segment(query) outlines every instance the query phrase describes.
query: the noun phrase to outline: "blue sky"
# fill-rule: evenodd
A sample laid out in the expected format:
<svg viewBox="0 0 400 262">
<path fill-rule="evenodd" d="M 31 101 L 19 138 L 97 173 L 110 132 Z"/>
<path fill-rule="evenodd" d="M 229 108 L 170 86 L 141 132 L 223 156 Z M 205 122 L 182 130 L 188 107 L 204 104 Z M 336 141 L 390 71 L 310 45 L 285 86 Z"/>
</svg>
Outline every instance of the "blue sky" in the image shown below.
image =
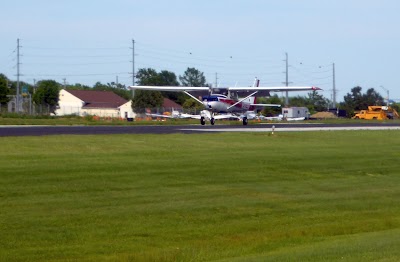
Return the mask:
<svg viewBox="0 0 400 262">
<path fill-rule="evenodd" d="M 35 80 L 50 79 L 63 82 L 64 77 L 69 84 L 79 83 L 91 85 L 98 81 L 105 83 L 115 81 L 128 85 L 132 84 L 132 39 L 135 39 L 135 67 L 171 71 L 181 76 L 188 67 L 194 67 L 205 73 L 208 82 L 213 84 L 217 81 L 220 86 L 251 85 L 255 77 L 260 78 L 263 86 L 281 85 L 285 80 L 285 52 L 289 57 L 289 80 L 292 85 L 312 85 L 322 87 L 324 97 L 331 98 L 332 88 L 332 63 L 335 63 L 337 96 L 338 102 L 356 85 L 362 86 L 364 92 L 373 86 L 384 97 L 388 89 L 392 98 L 400 99 L 400 89 L 398 77 L 400 66 L 399 44 L 400 40 L 400 2 L 393 0 L 339 0 L 335 1 L 321 0 L 279 0 L 239 0 L 189 1 L 177 0 L 163 1 L 157 0 L 63 1 L 38 0 L 34 1 L 20 0 L 2 2 L 0 22 L 0 72 L 12 79 L 16 79 L 16 52 L 17 38 L 21 38 L 21 80 L 31 83 Z"/>
</svg>

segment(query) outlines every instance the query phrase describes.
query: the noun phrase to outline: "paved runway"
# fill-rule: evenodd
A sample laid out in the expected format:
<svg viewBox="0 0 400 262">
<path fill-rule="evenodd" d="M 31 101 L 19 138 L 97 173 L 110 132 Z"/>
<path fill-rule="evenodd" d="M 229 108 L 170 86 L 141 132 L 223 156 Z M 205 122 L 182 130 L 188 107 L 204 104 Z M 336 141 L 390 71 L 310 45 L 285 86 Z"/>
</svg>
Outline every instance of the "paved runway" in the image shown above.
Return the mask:
<svg viewBox="0 0 400 262">
<path fill-rule="evenodd" d="M 196 133 L 221 132 L 272 132 L 272 126 L 275 126 L 275 132 L 290 131 L 311 131 L 334 130 L 394 130 L 400 130 L 400 123 L 368 123 L 346 124 L 337 125 L 333 124 L 295 123 L 297 124 L 276 123 L 274 124 L 258 124 L 245 126 L 239 125 L 217 125 L 213 126 L 209 125 L 204 126 L 198 125 L 163 126 L 0 126 L 0 137 L 13 136 L 34 136 L 57 135 L 67 134 L 78 135 L 107 134 L 162 134 L 183 133 L 187 134 Z"/>
</svg>

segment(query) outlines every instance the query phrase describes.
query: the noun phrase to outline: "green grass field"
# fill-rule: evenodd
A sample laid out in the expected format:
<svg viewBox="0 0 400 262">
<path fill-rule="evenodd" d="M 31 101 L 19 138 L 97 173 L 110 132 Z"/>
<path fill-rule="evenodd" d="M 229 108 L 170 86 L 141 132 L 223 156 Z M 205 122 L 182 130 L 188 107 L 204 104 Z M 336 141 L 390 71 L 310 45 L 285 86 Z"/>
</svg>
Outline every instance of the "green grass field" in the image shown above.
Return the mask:
<svg viewBox="0 0 400 262">
<path fill-rule="evenodd" d="M 74 125 L 128 125 L 181 125 L 194 124 L 198 125 L 200 122 L 196 119 L 164 119 L 163 121 L 149 120 L 142 120 L 129 122 L 124 119 L 115 119 L 101 118 L 97 119 L 90 115 L 85 117 L 71 116 L 60 116 L 56 117 L 44 116 L 34 116 L 13 114 L 2 116 L 0 113 L 0 125 Z M 330 119 L 308 120 L 302 121 L 302 123 L 316 123 L 339 124 L 367 124 L 374 123 L 378 124 L 383 123 L 395 123 L 400 124 L 400 119 L 390 120 L 365 120 L 355 119 L 339 118 L 337 119 Z M 242 125 L 241 121 L 217 120 L 216 125 Z M 265 120 L 264 123 L 295 123 L 293 122 L 269 121 Z M 258 124 L 258 120 L 249 120 L 249 124 Z"/>
<path fill-rule="evenodd" d="M 323 132 L 253 133 L 146 135 L 122 135 L 19 137 L 0 137 L 0 261 L 279 261 L 400 261 L 400 131 L 323 131 Z"/>
</svg>

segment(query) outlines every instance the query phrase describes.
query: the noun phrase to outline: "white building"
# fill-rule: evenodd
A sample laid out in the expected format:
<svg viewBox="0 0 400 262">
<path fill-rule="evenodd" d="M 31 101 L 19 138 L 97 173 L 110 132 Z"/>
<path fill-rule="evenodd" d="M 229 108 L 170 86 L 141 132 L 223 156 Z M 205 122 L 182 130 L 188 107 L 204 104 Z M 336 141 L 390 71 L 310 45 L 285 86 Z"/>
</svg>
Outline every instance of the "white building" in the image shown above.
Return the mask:
<svg viewBox="0 0 400 262">
<path fill-rule="evenodd" d="M 134 118 L 135 116 L 131 106 L 131 101 L 128 101 L 112 92 L 108 91 L 77 90 L 68 90 L 62 89 L 59 93 L 59 105 L 55 113 L 59 116 L 64 115 L 80 115 L 78 116 L 93 115 L 103 117 L 128 118 Z"/>
<path fill-rule="evenodd" d="M 292 107 L 288 108 L 284 107 L 286 108 L 282 108 L 282 112 L 283 118 L 287 119 L 290 118 L 309 118 L 310 113 L 307 107 Z"/>
</svg>

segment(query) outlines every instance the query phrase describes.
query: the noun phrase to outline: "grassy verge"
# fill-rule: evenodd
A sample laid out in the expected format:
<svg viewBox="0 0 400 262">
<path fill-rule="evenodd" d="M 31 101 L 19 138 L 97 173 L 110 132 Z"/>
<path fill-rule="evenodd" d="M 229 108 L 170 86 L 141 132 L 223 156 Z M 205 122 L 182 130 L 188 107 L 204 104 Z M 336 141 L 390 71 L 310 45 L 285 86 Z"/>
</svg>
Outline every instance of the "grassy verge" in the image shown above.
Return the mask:
<svg viewBox="0 0 400 262">
<path fill-rule="evenodd" d="M 163 125 L 167 124 L 172 125 L 180 124 L 178 125 L 187 124 L 197 124 L 200 122 L 196 120 L 176 120 L 174 119 L 166 121 L 156 121 L 148 120 L 136 121 L 130 122 L 124 119 L 100 118 L 98 119 L 90 117 L 65 117 L 67 118 L 60 117 L 38 118 L 4 118 L 0 117 L 0 125 L 93 125 L 155 125 Z"/>
<path fill-rule="evenodd" d="M 176 125 L 199 124 L 199 120 L 193 119 L 163 119 L 143 120 L 143 119 L 130 122 L 125 119 L 89 116 L 84 117 L 72 116 L 36 116 L 13 114 L 6 114 L 4 115 L 0 115 L 0 125 Z M 356 123 L 360 124 L 367 123 L 396 123 L 400 125 L 400 119 L 379 121 L 380 120 L 363 120 L 338 118 L 340 119 L 324 119 L 300 121 L 302 123 L 314 123 L 337 124 L 352 124 Z M 215 124 L 234 125 L 242 125 L 241 121 L 218 120 Z M 300 122 L 275 121 L 265 121 L 262 123 L 290 123 L 295 124 Z M 258 124 L 259 120 L 249 120 L 249 124 Z"/>
<path fill-rule="evenodd" d="M 336 260 L 357 261 L 396 261 L 400 259 L 400 206 L 400 177 L 398 169 L 400 156 L 400 131 L 344 131 L 331 132 L 279 133 L 273 136 L 265 133 L 180 135 L 125 135 L 18 137 L 1 138 L 0 165 L 0 260 L 5 261 L 195 261 L 223 260 L 250 261 Z"/>
</svg>

